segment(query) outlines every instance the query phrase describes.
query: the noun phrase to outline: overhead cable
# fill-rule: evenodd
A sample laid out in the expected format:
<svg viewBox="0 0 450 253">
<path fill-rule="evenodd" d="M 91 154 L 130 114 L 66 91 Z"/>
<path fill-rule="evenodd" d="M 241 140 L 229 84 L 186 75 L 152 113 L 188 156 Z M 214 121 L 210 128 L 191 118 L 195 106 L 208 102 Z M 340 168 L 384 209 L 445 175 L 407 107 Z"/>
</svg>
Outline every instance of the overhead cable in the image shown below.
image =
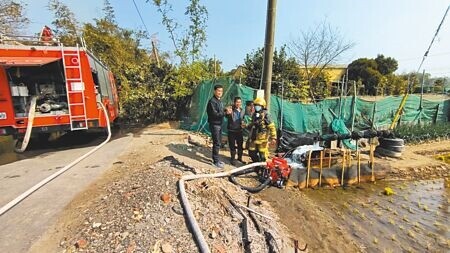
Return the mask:
<svg viewBox="0 0 450 253">
<path fill-rule="evenodd" d="M 149 34 L 150 36 L 150 33 L 144 21 L 142 16 L 136 3 L 135 0 L 132 0 L 136 10 L 145 29 L 148 35 Z"/>
<path fill-rule="evenodd" d="M 431 48 L 435 40 L 435 39 L 439 33 L 439 32 L 444 21 L 447 15 L 450 8 L 450 5 L 449 5 L 435 33 L 431 41 L 429 46 L 426 51 L 418 68 L 416 72 L 416 73 L 420 73 L 419 72 L 425 60 L 428 55 Z"/>
</svg>

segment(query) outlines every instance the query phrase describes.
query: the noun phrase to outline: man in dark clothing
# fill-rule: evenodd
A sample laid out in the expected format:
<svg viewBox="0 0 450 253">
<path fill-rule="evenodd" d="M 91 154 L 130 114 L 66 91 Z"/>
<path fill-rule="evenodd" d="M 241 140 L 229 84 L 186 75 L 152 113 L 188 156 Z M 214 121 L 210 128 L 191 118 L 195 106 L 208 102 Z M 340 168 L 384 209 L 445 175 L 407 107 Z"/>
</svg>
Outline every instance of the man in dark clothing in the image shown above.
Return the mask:
<svg viewBox="0 0 450 253">
<path fill-rule="evenodd" d="M 231 112 L 226 114 L 228 121 L 227 130 L 228 128 L 228 140 L 230 151 L 231 157 L 230 161 L 231 165 L 235 165 L 235 161 L 236 151 L 237 149 L 238 161 L 244 163 L 242 159 L 243 151 L 243 123 L 245 112 L 241 109 L 242 101 L 240 97 L 235 97 Z"/>
<path fill-rule="evenodd" d="M 224 164 L 219 159 L 219 152 L 221 144 L 222 125 L 225 114 L 224 107 L 220 99 L 223 94 L 223 85 L 214 85 L 214 96 L 210 99 L 208 103 L 207 108 L 208 121 L 213 141 L 212 156 L 213 164 L 219 168 L 223 168 Z"/>
</svg>

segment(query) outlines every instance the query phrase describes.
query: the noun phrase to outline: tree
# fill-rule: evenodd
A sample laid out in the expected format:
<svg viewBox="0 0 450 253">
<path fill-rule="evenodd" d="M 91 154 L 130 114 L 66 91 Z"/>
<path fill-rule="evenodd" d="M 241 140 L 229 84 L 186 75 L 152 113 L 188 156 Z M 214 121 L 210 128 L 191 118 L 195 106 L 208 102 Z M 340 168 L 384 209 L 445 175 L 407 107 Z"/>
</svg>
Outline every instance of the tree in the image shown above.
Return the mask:
<svg viewBox="0 0 450 253">
<path fill-rule="evenodd" d="M 175 119 L 179 116 L 185 114 L 190 95 L 201 80 L 214 77 L 214 64 L 218 74 L 222 73 L 219 60 L 214 63 L 214 59 L 203 60 L 177 66 L 168 63 L 168 54 L 159 53 L 160 65 L 151 59 L 151 52 L 140 48 L 140 42 L 145 36 L 143 32 L 121 28 L 112 18 L 114 9 L 107 9 L 102 18 L 94 20 L 96 22 L 85 24 L 83 28 L 84 37 L 88 46 L 112 71 L 121 81 L 120 99 L 121 103 L 122 119 L 129 122 L 149 123 Z"/>
<path fill-rule="evenodd" d="M 337 62 L 342 54 L 354 47 L 354 43 L 347 42 L 338 30 L 325 22 L 322 22 L 314 28 L 306 31 L 302 31 L 300 37 L 291 40 L 289 44 L 289 50 L 295 58 L 298 64 L 300 64 L 304 69 L 304 73 L 306 81 L 309 85 L 312 80 L 320 75 L 324 69 L 328 67 L 328 66 Z M 311 88 L 311 96 L 314 102 L 315 96 Z"/>
<path fill-rule="evenodd" d="M 320 74 L 309 81 L 309 85 L 312 92 L 316 97 L 315 96 L 316 99 L 321 100 L 331 95 L 332 88 L 331 86 L 330 77 L 327 73 L 322 71 Z"/>
<path fill-rule="evenodd" d="M 431 83 L 432 85 L 431 74 L 427 73 L 426 72 L 424 76 L 423 73 L 417 73 L 416 78 L 417 79 L 413 81 L 417 84 L 416 85 L 415 87 L 412 91 L 412 93 L 421 93 L 421 86 L 423 81 L 424 87 L 424 93 L 428 92 L 427 91 L 427 87 L 430 87 Z"/>
<path fill-rule="evenodd" d="M 190 64 L 179 65 L 175 72 L 175 78 L 170 84 L 173 88 L 174 92 L 173 96 L 179 98 L 188 96 L 192 94 L 195 88 L 202 80 L 207 79 L 214 79 L 214 72 L 211 72 L 206 61 L 197 61 Z"/>
<path fill-rule="evenodd" d="M 88 46 L 96 55 L 96 56 L 112 69 L 113 73 L 121 80 L 122 85 L 127 86 L 137 86 L 144 85 L 148 79 L 147 74 L 150 62 L 149 56 L 145 50 L 139 48 L 139 39 L 137 38 L 138 34 L 130 30 L 124 29 L 119 27 L 115 24 L 108 22 L 105 17 L 101 19 L 95 20 L 95 24 L 88 23 L 84 25 L 83 30 L 84 37 Z"/>
<path fill-rule="evenodd" d="M 244 83 L 248 86 L 258 89 L 260 88 L 262 70 L 263 66 L 263 58 L 264 50 L 261 48 L 259 48 L 246 55 L 245 59 L 244 60 L 243 70 L 244 78 Z M 276 75 L 274 69 L 273 72 L 273 76 L 275 76 Z M 275 48 L 274 54 L 275 55 L 277 50 Z"/>
<path fill-rule="evenodd" d="M 58 0 L 49 0 L 48 7 L 49 10 L 54 12 L 54 21 L 51 22 L 54 26 L 55 36 L 59 38 L 62 43 L 66 45 L 75 45 L 77 42 L 77 32 L 78 22 L 76 21 L 75 14 L 70 10 L 68 6 Z"/>
<path fill-rule="evenodd" d="M 181 31 L 182 27 L 177 21 L 169 16 L 172 11 L 172 5 L 166 0 L 152 0 L 153 4 L 157 7 L 157 11 L 161 14 L 162 19 L 162 23 L 165 27 L 174 46 L 176 55 L 180 58 L 180 64 L 187 64 L 189 56 L 191 57 L 191 63 L 200 59 L 202 52 L 206 45 L 207 38 L 206 33 L 208 14 L 206 7 L 200 4 L 200 0 L 190 0 L 190 4 L 186 9 L 184 14 L 188 16 L 190 21 L 189 27 L 183 31 Z M 147 0 L 148 3 L 151 0 Z"/>
<path fill-rule="evenodd" d="M 398 76 L 393 73 L 397 70 L 398 65 L 397 61 L 391 57 L 386 57 L 380 53 L 375 59 L 363 58 L 358 59 L 349 64 L 348 71 L 349 79 L 354 80 L 363 85 L 364 88 L 362 93 L 366 95 L 397 95 L 404 94 L 408 84 L 408 76 L 412 78 L 411 74 L 400 75 Z M 414 83 L 413 79 L 409 79 L 415 84 L 412 86 L 417 86 L 417 79 Z"/>
<path fill-rule="evenodd" d="M 104 0 L 104 6 L 102 10 L 103 10 L 105 17 L 104 15 L 104 19 L 108 22 L 112 24 L 116 24 L 115 13 L 114 9 L 111 4 L 109 0 Z"/>
<path fill-rule="evenodd" d="M 390 74 L 386 76 L 387 79 L 387 83 L 385 89 L 385 94 L 388 95 L 400 95 L 404 94 L 408 84 L 408 81 L 406 80 L 401 76 L 396 75 L 392 74 Z"/>
<path fill-rule="evenodd" d="M 274 50 L 273 65 L 273 78 L 274 78 L 271 92 L 275 94 L 280 92 L 281 84 L 284 84 L 285 96 L 290 99 L 298 101 L 305 99 L 305 88 L 307 84 L 301 82 L 300 72 L 297 64 L 294 58 L 288 56 L 286 52 L 286 47 L 285 45 L 280 48 Z M 264 50 L 260 48 L 246 55 L 243 66 L 238 71 L 242 70 L 243 78 L 245 84 L 256 89 L 260 89 L 261 76 L 263 65 Z"/>
<path fill-rule="evenodd" d="M 26 4 L 20 1 L 8 0 L 2 0 L 0 3 L 0 33 L 11 35 L 16 35 L 29 24 L 29 19 L 25 15 L 25 10 Z"/>
<path fill-rule="evenodd" d="M 140 47 L 140 41 L 143 35 L 141 32 L 122 28 L 111 19 L 111 11 L 105 12 L 105 16 L 99 19 L 96 19 L 94 23 L 86 23 L 83 28 L 83 32 L 86 42 L 89 47 L 96 55 L 100 59 L 107 65 L 121 82 L 120 91 L 121 119 L 126 122 L 143 123 L 159 122 L 165 120 L 174 120 L 178 114 L 177 112 L 185 107 L 186 102 L 185 97 L 190 90 L 190 86 L 182 83 L 175 67 L 168 63 L 166 54 L 160 54 L 160 65 L 151 60 L 150 53 Z"/>
<path fill-rule="evenodd" d="M 394 73 L 397 70 L 398 66 L 398 62 L 394 58 L 388 57 L 384 57 L 384 55 L 380 54 L 375 58 L 375 62 L 377 63 L 377 68 L 379 72 L 383 75 L 386 75 Z"/>
<path fill-rule="evenodd" d="M 186 9 L 185 15 L 188 15 L 191 22 L 187 35 L 190 41 L 190 54 L 192 58 L 192 62 L 199 59 L 201 55 L 202 51 L 206 44 L 206 32 L 207 24 L 206 24 L 208 17 L 208 12 L 205 6 L 201 5 L 199 0 L 191 0 L 191 3 Z"/>
<path fill-rule="evenodd" d="M 364 86 L 364 94 L 369 95 L 377 95 L 377 86 L 381 79 L 382 75 L 378 70 L 378 66 L 375 60 L 366 58 L 360 58 L 350 63 L 348 67 L 348 71 L 349 79 L 362 82 Z"/>
<path fill-rule="evenodd" d="M 412 73 L 403 74 L 399 75 L 406 83 L 405 89 L 401 91 L 401 94 L 405 94 L 405 92 L 412 93 L 414 93 L 414 91 L 419 91 L 420 84 L 422 80 L 422 73 L 410 72 Z"/>
<path fill-rule="evenodd" d="M 445 88 L 444 83 L 445 85 L 445 79 L 441 78 L 439 78 L 435 80 L 433 84 L 434 84 L 434 92 L 437 93 L 441 93 L 445 91 L 444 86 Z"/>
<path fill-rule="evenodd" d="M 209 73 L 213 74 L 214 77 L 218 77 L 223 75 L 222 63 L 221 61 L 214 58 L 210 58 L 203 61 L 207 68 L 208 72 Z"/>
</svg>

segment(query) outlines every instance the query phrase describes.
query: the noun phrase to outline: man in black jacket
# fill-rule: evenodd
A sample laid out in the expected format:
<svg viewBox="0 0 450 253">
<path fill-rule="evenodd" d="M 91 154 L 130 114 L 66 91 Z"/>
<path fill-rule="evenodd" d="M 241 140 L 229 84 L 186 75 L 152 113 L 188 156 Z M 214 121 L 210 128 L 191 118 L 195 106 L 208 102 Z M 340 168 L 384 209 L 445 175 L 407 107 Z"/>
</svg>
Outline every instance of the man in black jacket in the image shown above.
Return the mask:
<svg viewBox="0 0 450 253">
<path fill-rule="evenodd" d="M 214 85 L 214 96 L 210 99 L 208 103 L 207 108 L 208 121 L 213 141 L 212 156 L 213 163 L 216 167 L 220 168 L 224 168 L 224 163 L 219 160 L 219 152 L 221 144 L 222 125 L 224 116 L 225 116 L 225 112 L 224 107 L 221 100 L 220 100 L 223 94 L 223 85 Z"/>
<path fill-rule="evenodd" d="M 228 142 L 230 150 L 231 157 L 230 161 L 231 165 L 236 165 L 235 163 L 236 149 L 237 151 L 238 162 L 244 163 L 242 159 L 243 151 L 243 131 L 244 121 L 243 123 L 245 113 L 242 109 L 242 100 L 239 96 L 234 98 L 234 103 L 232 107 L 231 113 L 227 113 L 226 115 L 228 122 L 227 126 L 228 132 Z"/>
</svg>

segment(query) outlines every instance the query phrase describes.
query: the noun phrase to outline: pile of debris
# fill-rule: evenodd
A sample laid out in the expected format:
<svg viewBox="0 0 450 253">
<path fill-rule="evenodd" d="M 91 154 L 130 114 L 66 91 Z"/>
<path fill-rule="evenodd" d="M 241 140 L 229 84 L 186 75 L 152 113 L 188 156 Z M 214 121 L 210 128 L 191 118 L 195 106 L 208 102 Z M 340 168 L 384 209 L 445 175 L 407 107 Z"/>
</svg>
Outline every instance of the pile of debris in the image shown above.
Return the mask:
<svg viewBox="0 0 450 253">
<path fill-rule="evenodd" d="M 169 156 L 154 164 L 107 186 L 105 190 L 106 194 L 98 198 L 95 203 L 81 213 L 84 223 L 80 224 L 78 232 L 70 238 L 61 241 L 60 245 L 68 252 L 86 251 L 95 252 L 197 252 L 198 248 L 185 220 L 184 211 L 177 196 L 177 182 L 183 174 L 198 173 L 208 173 L 208 171 L 199 171 L 173 157 Z M 226 180 L 219 179 L 189 181 L 186 185 L 186 189 L 194 214 L 212 252 L 280 252 L 289 243 L 287 230 L 276 221 L 277 217 L 268 203 L 259 200 L 255 198 L 249 201 L 247 193 Z M 123 163 L 124 169 L 127 163 Z"/>
</svg>

